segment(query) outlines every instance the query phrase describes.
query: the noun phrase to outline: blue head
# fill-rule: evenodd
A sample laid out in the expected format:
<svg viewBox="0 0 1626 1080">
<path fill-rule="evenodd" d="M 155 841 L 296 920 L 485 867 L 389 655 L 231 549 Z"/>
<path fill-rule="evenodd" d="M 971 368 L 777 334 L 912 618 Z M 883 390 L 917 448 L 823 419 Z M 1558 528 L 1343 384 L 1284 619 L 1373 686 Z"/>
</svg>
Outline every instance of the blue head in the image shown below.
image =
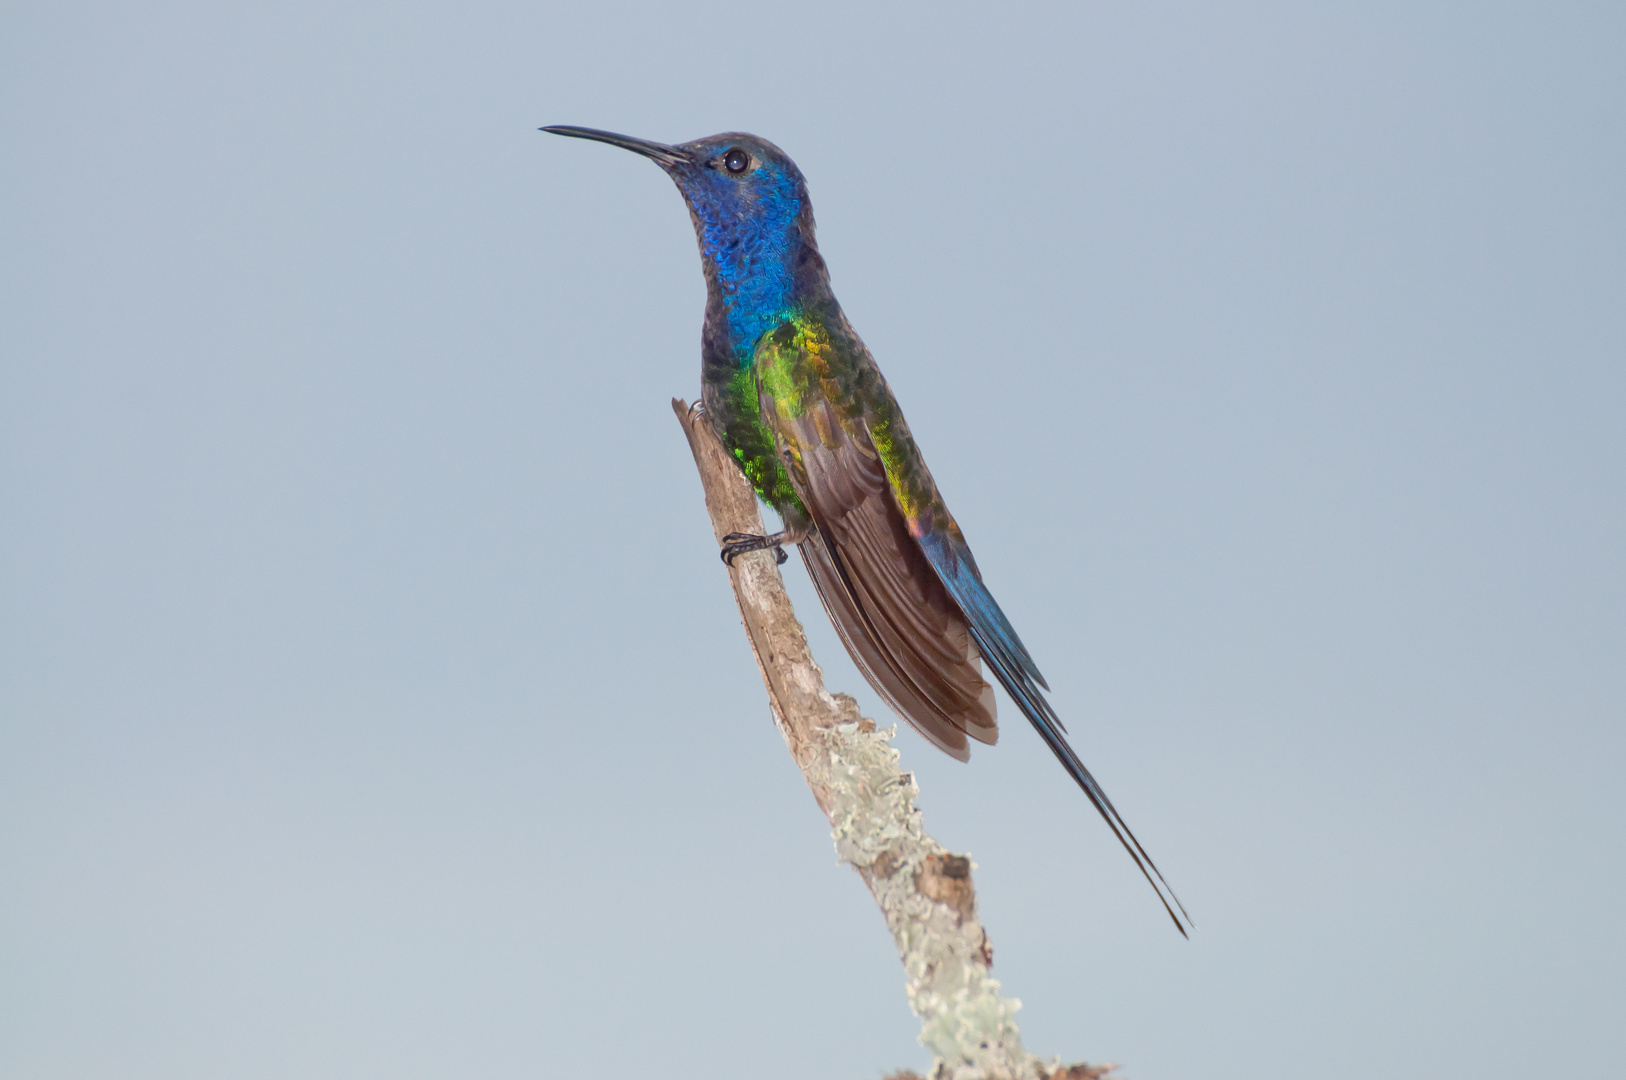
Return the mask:
<svg viewBox="0 0 1626 1080">
<path fill-rule="evenodd" d="M 688 205 L 699 243 L 708 289 L 707 334 L 725 339 L 706 344 L 730 353 L 735 364 L 748 364 L 757 339 L 780 321 L 812 301 L 829 299 L 827 272 L 815 242 L 813 217 L 804 178 L 792 160 L 769 141 L 744 133 L 725 133 L 674 146 L 588 128 L 548 127 L 544 131 L 609 143 L 650 157 L 674 180 Z"/>
</svg>

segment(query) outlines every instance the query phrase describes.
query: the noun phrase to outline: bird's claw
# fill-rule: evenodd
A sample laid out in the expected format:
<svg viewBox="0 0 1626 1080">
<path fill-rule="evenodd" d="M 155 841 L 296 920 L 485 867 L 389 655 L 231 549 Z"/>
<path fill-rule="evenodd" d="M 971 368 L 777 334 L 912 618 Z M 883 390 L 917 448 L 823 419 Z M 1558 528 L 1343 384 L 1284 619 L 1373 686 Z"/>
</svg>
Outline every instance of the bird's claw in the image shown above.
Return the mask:
<svg viewBox="0 0 1626 1080">
<path fill-rule="evenodd" d="M 783 565 L 788 559 L 777 537 L 735 532 L 724 536 L 720 556 L 725 565 L 733 567 L 735 559 L 741 555 L 772 548 L 775 556 L 776 565 Z"/>
</svg>

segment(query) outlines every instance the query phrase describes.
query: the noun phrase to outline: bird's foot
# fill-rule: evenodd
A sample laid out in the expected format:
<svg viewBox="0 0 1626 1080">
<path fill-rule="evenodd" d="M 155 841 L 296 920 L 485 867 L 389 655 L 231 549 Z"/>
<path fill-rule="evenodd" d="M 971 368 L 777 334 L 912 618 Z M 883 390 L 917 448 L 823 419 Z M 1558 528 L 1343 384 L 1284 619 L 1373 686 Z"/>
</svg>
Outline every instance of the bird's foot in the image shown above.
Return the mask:
<svg viewBox="0 0 1626 1080">
<path fill-rule="evenodd" d="M 747 553 L 772 549 L 774 553 L 776 564 L 783 565 L 788 558 L 781 545 L 787 542 L 794 542 L 798 539 L 789 529 L 772 535 L 762 535 L 736 532 L 728 534 L 724 537 L 720 555 L 725 564 L 732 567 L 736 558 Z"/>
</svg>

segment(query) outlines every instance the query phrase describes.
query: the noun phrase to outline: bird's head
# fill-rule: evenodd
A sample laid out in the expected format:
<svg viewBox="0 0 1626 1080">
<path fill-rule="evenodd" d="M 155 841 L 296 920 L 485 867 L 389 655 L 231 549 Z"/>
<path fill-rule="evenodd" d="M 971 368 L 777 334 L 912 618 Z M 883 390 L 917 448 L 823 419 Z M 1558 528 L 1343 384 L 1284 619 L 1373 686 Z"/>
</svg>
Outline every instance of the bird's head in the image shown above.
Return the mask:
<svg viewBox="0 0 1626 1080">
<path fill-rule="evenodd" d="M 805 180 L 793 161 L 772 142 L 747 133 L 723 133 L 674 146 L 590 128 L 552 125 L 541 130 L 556 134 L 598 141 L 630 150 L 653 160 L 673 179 L 689 206 L 710 284 L 718 288 L 729 308 L 742 301 L 753 307 L 775 303 L 792 292 L 824 281 L 824 266 L 817 252 L 812 215 Z"/>
</svg>

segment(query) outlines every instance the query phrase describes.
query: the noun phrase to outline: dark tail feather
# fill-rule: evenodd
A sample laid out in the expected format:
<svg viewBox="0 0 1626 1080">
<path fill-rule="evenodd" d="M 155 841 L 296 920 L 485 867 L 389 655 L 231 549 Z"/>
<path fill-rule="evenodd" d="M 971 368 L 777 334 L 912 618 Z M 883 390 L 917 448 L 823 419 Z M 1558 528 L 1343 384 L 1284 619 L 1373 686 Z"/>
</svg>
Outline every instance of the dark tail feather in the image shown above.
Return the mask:
<svg viewBox="0 0 1626 1080">
<path fill-rule="evenodd" d="M 1039 688 L 1046 685 L 1022 643 L 977 573 L 968 548 L 943 534 L 928 534 L 920 538 L 921 546 L 946 587 L 965 615 L 976 643 L 1001 684 L 1101 815 L 1151 886 L 1181 934 L 1189 939 L 1188 928 L 1196 928 L 1179 899 L 1065 738 L 1063 725 Z"/>
<path fill-rule="evenodd" d="M 1116 810 L 1111 801 L 1062 734 L 1054 711 L 1041 694 L 1015 672 L 1001 658 L 991 662 L 996 676 L 1057 758 L 1090 800 L 1153 889 L 1179 932 L 1189 940 L 1188 927 L 1195 930 L 1195 925 L 1171 887 Z M 973 626 L 979 645 L 983 645 L 981 632 Z"/>
</svg>

